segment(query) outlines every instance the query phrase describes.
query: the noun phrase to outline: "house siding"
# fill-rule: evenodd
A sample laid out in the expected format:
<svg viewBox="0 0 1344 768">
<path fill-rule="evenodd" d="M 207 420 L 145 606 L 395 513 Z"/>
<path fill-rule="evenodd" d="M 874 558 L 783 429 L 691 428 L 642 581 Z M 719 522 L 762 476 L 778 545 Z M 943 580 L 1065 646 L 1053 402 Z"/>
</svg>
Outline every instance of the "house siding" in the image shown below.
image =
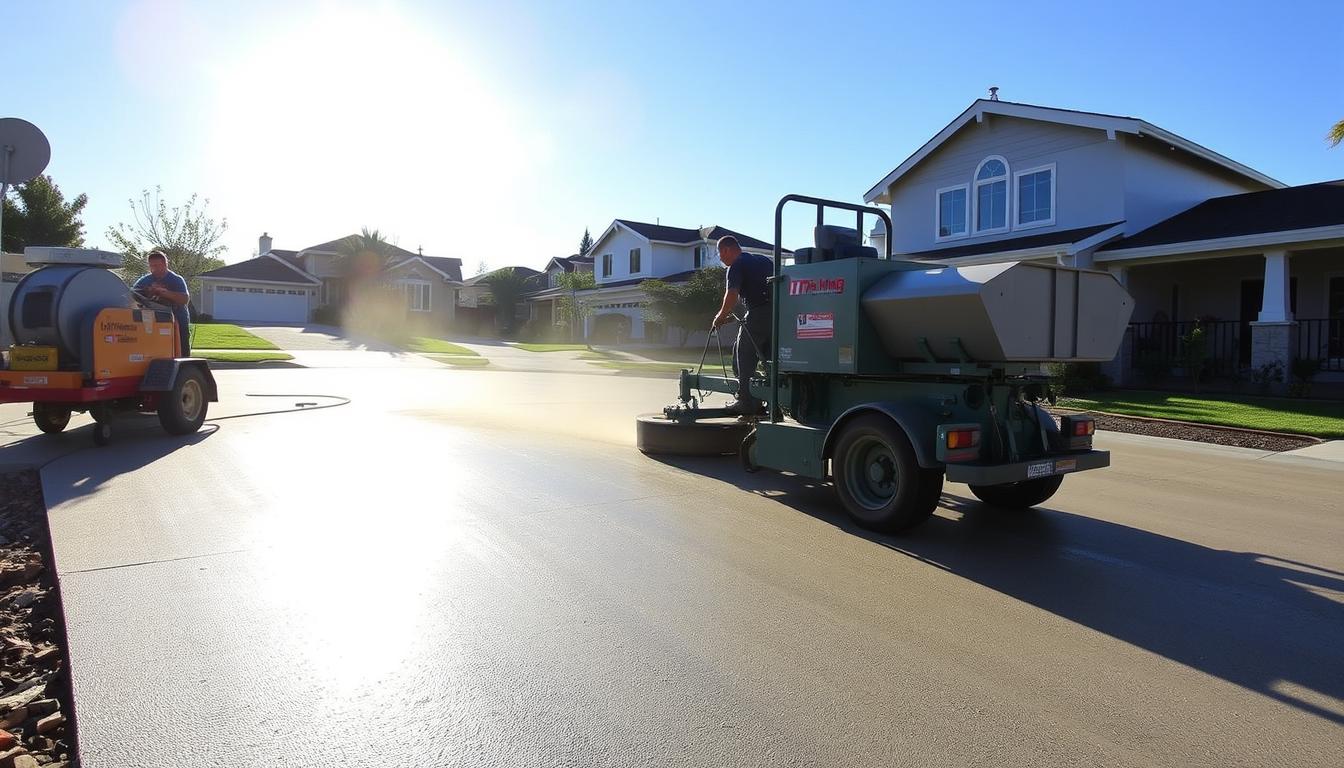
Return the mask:
<svg viewBox="0 0 1344 768">
<path fill-rule="evenodd" d="M 593 249 L 596 280 L 599 286 L 607 282 L 612 282 L 641 277 L 654 277 L 653 264 L 654 257 L 651 244 L 640 236 L 618 225 L 613 232 Z M 629 272 L 629 251 L 634 248 L 641 248 L 641 272 L 634 274 Z M 602 274 L 602 265 L 604 254 L 612 254 L 612 273 L 609 277 Z"/>
<path fill-rule="evenodd" d="M 1017 118 L 987 115 L 983 123 L 970 122 L 936 151 L 892 186 L 893 250 L 897 253 L 910 253 L 977 242 L 986 242 L 1115 222 L 1124 218 L 1124 154 L 1119 142 L 1107 139 L 1105 131 Z M 974 194 L 973 177 L 980 162 L 992 155 L 1002 156 L 1009 164 L 1009 231 L 979 236 L 973 233 L 972 205 L 967 211 L 970 236 L 941 241 L 936 240 L 936 190 L 968 183 L 968 201 Z M 1055 164 L 1055 221 L 1051 226 L 1016 227 L 1012 173 L 1051 163 Z"/>
<path fill-rule="evenodd" d="M 693 246 L 678 246 L 658 244 L 653 244 L 654 255 L 653 272 L 651 276 L 664 276 L 686 271 L 693 268 Z"/>
<path fill-rule="evenodd" d="M 1123 187 L 1124 201 L 1125 236 L 1132 235 L 1211 198 L 1262 190 L 1267 187 L 1213 165 L 1192 159 L 1181 153 L 1182 162 L 1175 162 L 1168 156 L 1173 154 L 1166 144 L 1147 137 L 1123 135 L 1118 138 L 1124 149 L 1124 176 L 1111 178 L 1108 183 Z"/>
<path fill-rule="evenodd" d="M 410 263 L 384 273 L 382 279 L 390 283 L 395 283 L 401 280 L 422 280 L 430 284 L 430 312 L 411 311 L 407 306 L 407 321 L 424 326 L 424 330 L 448 330 L 454 320 L 457 301 L 456 287 L 445 280 L 441 275 L 419 263 Z"/>
</svg>

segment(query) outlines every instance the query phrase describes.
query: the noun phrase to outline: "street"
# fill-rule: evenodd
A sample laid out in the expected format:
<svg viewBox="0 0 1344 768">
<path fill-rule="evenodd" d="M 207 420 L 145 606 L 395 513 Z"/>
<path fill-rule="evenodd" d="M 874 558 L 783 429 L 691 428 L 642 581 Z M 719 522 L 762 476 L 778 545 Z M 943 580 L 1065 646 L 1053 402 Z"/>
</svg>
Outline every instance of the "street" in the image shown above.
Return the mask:
<svg viewBox="0 0 1344 768">
<path fill-rule="evenodd" d="M 1097 445 L 1113 451 L 1112 468 L 1071 477 L 1043 508 L 1016 514 L 981 506 L 963 485 L 947 484 L 937 516 L 907 536 L 875 536 L 847 523 L 828 488 L 767 472 L 744 475 L 735 458 L 658 460 L 633 449 L 634 417 L 672 401 L 675 380 L 444 367 L 410 355 L 322 350 L 296 362 L 321 367 L 217 371 L 222 396 L 200 434 L 168 438 L 151 416 L 125 420 L 110 448 L 94 449 L 84 415 L 61 436 L 37 436 L 23 406 L 0 406 L 0 464 L 40 461 L 68 627 L 80 743 L 84 766 L 381 765 L 929 765 L 1338 766 L 1344 758 L 1344 464 L 1104 432 Z"/>
</svg>

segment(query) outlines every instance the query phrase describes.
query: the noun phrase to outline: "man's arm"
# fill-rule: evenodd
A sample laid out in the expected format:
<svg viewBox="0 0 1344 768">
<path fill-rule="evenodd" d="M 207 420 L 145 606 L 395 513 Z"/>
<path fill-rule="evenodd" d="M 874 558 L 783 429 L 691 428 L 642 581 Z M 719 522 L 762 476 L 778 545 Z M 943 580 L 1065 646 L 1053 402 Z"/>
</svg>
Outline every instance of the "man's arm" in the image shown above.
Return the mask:
<svg viewBox="0 0 1344 768">
<path fill-rule="evenodd" d="M 739 299 L 739 290 L 735 288 L 727 288 L 725 292 L 723 301 L 720 310 L 713 320 L 712 327 L 717 328 L 726 323 L 730 314 L 737 304 Z"/>
</svg>

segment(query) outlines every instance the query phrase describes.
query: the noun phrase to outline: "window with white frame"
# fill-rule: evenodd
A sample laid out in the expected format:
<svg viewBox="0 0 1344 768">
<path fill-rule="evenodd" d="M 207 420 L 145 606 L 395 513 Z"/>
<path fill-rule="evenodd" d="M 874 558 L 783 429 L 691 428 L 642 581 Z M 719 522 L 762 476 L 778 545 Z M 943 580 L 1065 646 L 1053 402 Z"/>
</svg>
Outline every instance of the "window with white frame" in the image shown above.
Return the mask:
<svg viewBox="0 0 1344 768">
<path fill-rule="evenodd" d="M 967 234 L 968 185 L 962 185 L 937 190 L 937 231 L 936 238 L 940 240 L 962 237 Z"/>
<path fill-rule="evenodd" d="M 996 156 L 992 156 L 982 161 L 976 171 L 974 185 L 975 217 L 975 229 L 977 233 L 983 233 L 1006 230 L 1008 226 L 1008 166 L 1006 160 Z"/>
<path fill-rule="evenodd" d="M 629 270 L 630 274 L 638 274 L 641 270 L 641 248 L 634 248 L 629 251 Z"/>
<path fill-rule="evenodd" d="M 694 246 L 693 265 L 693 269 L 700 269 L 703 264 L 703 258 L 704 250 L 702 246 Z"/>
<path fill-rule="evenodd" d="M 408 280 L 400 283 L 405 296 L 408 310 L 416 312 L 427 312 L 431 311 L 430 283 L 423 281 L 412 281 Z"/>
<path fill-rule="evenodd" d="M 1044 226 L 1054 223 L 1054 185 L 1055 169 L 1054 164 L 1022 171 L 1015 174 L 1015 198 L 1014 207 L 1017 212 L 1016 223 L 1018 227 Z"/>
<path fill-rule="evenodd" d="M 613 256 L 609 252 L 608 254 L 603 254 L 602 259 L 602 277 L 610 277 L 612 274 L 612 268 Z"/>
</svg>

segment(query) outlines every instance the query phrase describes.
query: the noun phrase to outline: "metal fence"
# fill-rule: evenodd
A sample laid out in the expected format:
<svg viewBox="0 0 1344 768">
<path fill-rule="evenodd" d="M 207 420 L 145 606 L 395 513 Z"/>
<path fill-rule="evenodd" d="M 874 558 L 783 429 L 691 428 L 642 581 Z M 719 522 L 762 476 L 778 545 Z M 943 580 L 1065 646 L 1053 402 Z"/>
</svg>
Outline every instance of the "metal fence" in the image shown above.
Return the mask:
<svg viewBox="0 0 1344 768">
<path fill-rule="evenodd" d="M 1333 319 L 1318 319 L 1298 320 L 1296 358 L 1315 360 L 1320 363 L 1320 371 L 1344 372 L 1344 318 Z"/>
<path fill-rule="evenodd" d="M 1238 321 L 1179 321 L 1173 322 L 1130 323 L 1131 337 L 1130 363 L 1132 368 L 1157 377 L 1166 375 L 1185 366 L 1188 341 L 1196 327 L 1202 328 L 1204 335 L 1204 374 L 1214 376 L 1231 374 L 1249 362 L 1249 346 L 1243 343 L 1243 324 Z"/>
</svg>

